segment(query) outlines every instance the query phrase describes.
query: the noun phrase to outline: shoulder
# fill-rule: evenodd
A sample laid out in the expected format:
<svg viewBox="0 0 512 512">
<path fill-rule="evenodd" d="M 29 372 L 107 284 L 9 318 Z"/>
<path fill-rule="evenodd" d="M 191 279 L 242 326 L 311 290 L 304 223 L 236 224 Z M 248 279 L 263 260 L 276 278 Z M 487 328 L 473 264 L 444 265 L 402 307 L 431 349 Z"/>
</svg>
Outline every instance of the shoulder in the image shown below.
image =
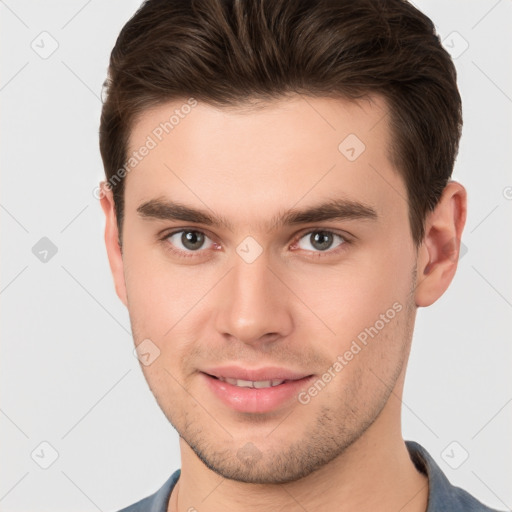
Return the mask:
<svg viewBox="0 0 512 512">
<path fill-rule="evenodd" d="M 495 509 L 491 509 L 482 503 L 473 496 L 466 491 L 456 486 L 452 486 L 452 494 L 451 499 L 455 507 L 454 510 L 458 511 L 475 512 L 500 512 Z"/>
<path fill-rule="evenodd" d="M 412 441 L 406 441 L 406 445 L 410 456 L 417 469 L 428 476 L 429 484 L 429 495 L 427 512 L 500 512 L 486 506 L 466 491 L 451 484 L 441 469 L 426 449 L 417 443 Z"/>
<path fill-rule="evenodd" d="M 133 504 L 118 511 L 119 512 L 167 512 L 167 509 L 169 498 L 174 487 L 180 476 L 180 469 L 177 469 L 168 479 L 156 492 L 149 496 L 144 498 Z"/>
</svg>

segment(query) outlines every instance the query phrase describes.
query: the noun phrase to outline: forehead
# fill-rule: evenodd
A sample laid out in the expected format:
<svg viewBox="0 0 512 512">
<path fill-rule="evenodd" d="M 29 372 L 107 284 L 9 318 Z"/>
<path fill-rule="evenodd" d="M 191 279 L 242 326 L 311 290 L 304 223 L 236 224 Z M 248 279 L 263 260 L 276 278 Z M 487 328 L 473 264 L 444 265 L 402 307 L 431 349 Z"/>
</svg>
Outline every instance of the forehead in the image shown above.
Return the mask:
<svg viewBox="0 0 512 512">
<path fill-rule="evenodd" d="M 126 207 L 135 210 L 140 204 L 153 198 L 165 196 L 192 205 L 222 210 L 225 217 L 243 218 L 245 214 L 262 218 L 271 216 L 284 207 L 290 208 L 296 204 L 317 203 L 319 198 L 340 197 L 363 202 L 381 212 L 406 199 L 405 185 L 388 158 L 390 137 L 386 102 L 378 96 L 356 101 L 334 98 L 296 96 L 252 107 L 236 108 L 217 108 L 205 103 L 177 100 L 146 111 L 134 124 L 129 141 L 128 157 L 135 155 L 126 177 Z"/>
<path fill-rule="evenodd" d="M 190 98 L 173 101 L 144 111 L 133 123 L 129 141 L 129 152 L 138 148 L 148 136 L 160 145 L 166 145 L 174 140 L 179 143 L 180 135 L 186 137 L 192 132 L 202 143 L 223 141 L 228 134 L 232 145 L 271 149 L 275 142 L 293 144 L 296 151 L 298 141 L 309 141 L 304 150 L 308 149 L 322 138 L 330 144 L 337 139 L 342 139 L 344 132 L 354 134 L 364 142 L 376 143 L 371 132 L 379 125 L 375 135 L 384 143 L 388 142 L 388 122 L 380 123 L 388 117 L 388 107 L 384 98 L 379 95 L 367 96 L 356 101 L 341 98 L 311 97 L 300 95 L 291 95 L 268 102 L 255 101 L 237 106 L 216 107 Z M 194 152 L 194 156 L 198 158 L 198 152 Z"/>
</svg>

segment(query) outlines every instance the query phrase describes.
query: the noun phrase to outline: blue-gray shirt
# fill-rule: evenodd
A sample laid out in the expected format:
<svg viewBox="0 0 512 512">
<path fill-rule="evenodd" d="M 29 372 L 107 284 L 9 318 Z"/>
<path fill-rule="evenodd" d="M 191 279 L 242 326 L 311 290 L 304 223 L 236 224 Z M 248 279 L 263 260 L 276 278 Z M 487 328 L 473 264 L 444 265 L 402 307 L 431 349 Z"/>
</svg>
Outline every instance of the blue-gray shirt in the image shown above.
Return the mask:
<svg viewBox="0 0 512 512">
<path fill-rule="evenodd" d="M 498 512 L 486 506 L 461 488 L 451 485 L 447 478 L 429 453 L 418 443 L 411 441 L 405 441 L 412 460 L 419 471 L 428 476 L 429 485 L 428 506 L 426 512 Z M 157 492 L 128 507 L 118 512 L 167 512 L 168 503 L 172 491 L 180 476 L 180 469 L 177 469 Z"/>
</svg>

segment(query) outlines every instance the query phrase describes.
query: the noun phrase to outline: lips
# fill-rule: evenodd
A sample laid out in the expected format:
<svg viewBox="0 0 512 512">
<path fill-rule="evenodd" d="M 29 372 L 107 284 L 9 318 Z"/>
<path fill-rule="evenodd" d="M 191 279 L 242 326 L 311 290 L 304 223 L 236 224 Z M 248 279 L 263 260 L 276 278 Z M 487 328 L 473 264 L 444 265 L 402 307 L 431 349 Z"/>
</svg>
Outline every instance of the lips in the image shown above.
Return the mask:
<svg viewBox="0 0 512 512">
<path fill-rule="evenodd" d="M 204 369 L 200 373 L 207 388 L 214 396 L 231 409 L 241 412 L 260 413 L 267 413 L 290 404 L 297 399 L 298 393 L 311 382 L 314 376 L 282 368 L 276 368 L 246 369 L 234 366 Z"/>
<path fill-rule="evenodd" d="M 259 389 L 264 388 L 273 387 L 282 384 L 289 381 L 282 379 L 277 379 L 258 381 L 252 381 L 232 378 L 214 377 L 221 381 L 226 382 L 232 385 L 239 387 L 246 387 Z"/>
<path fill-rule="evenodd" d="M 278 367 L 266 367 L 258 369 L 252 369 L 235 366 L 224 366 L 220 367 L 213 367 L 202 370 L 205 373 L 213 377 L 220 379 L 233 379 L 253 382 L 272 381 L 289 381 L 301 379 L 310 375 L 311 374 L 297 372 L 289 369 Z"/>
</svg>

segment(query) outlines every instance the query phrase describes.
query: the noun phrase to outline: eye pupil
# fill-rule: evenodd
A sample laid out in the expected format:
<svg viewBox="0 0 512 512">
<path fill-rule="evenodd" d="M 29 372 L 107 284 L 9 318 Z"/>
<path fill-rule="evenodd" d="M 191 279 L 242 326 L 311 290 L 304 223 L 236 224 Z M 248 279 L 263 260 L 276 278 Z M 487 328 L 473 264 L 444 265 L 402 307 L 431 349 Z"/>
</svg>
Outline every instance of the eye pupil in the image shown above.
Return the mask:
<svg viewBox="0 0 512 512">
<path fill-rule="evenodd" d="M 319 231 L 311 234 L 310 238 L 312 245 L 319 250 L 324 250 L 329 248 L 332 244 L 332 234 L 327 232 Z"/>
<path fill-rule="evenodd" d="M 204 236 L 202 233 L 195 231 L 184 231 L 181 237 L 181 241 L 185 247 L 191 250 L 197 249 L 201 247 L 204 242 Z"/>
</svg>

